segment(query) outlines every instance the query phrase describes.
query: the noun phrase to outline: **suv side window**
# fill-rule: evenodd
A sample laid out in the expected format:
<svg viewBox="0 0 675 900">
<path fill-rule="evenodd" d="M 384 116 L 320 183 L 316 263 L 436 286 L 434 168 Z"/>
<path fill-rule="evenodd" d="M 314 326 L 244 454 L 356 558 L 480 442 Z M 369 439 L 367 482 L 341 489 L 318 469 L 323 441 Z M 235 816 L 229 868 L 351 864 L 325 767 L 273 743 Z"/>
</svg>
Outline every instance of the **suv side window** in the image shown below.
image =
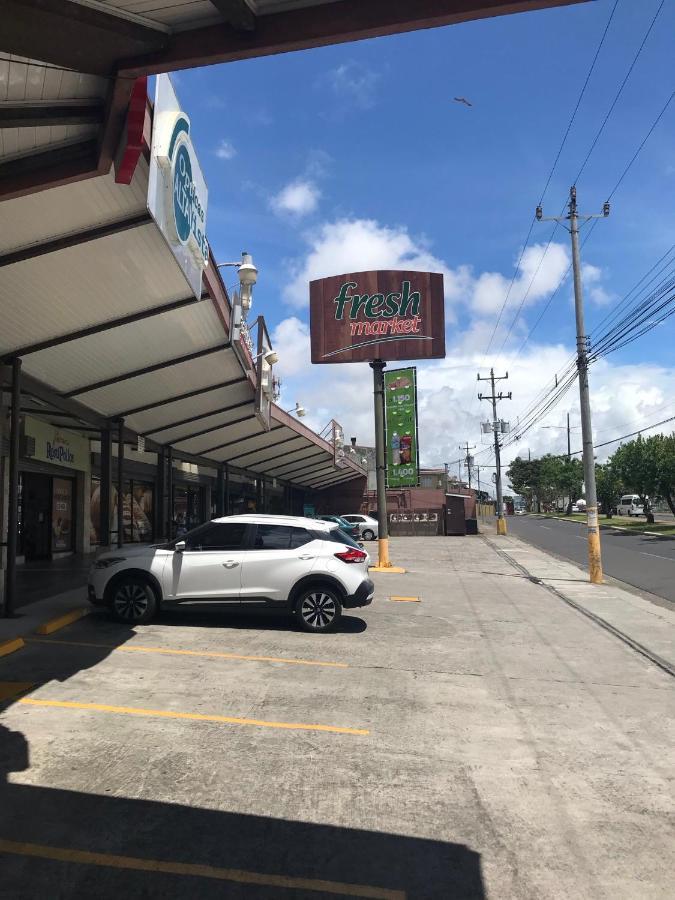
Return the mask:
<svg viewBox="0 0 675 900">
<path fill-rule="evenodd" d="M 361 549 L 359 544 L 354 539 L 348 535 L 337 526 L 326 531 L 317 532 L 315 536 L 319 539 L 322 540 L 350 546 Z"/>
<path fill-rule="evenodd" d="M 298 527 L 291 527 L 290 546 L 291 549 L 297 549 L 314 540 L 314 537 L 306 529 Z"/>
<path fill-rule="evenodd" d="M 258 524 L 256 527 L 256 533 L 253 545 L 253 550 L 286 550 L 290 548 L 291 534 L 291 527 L 287 526 L 267 524 Z"/>
<path fill-rule="evenodd" d="M 219 524 L 209 524 L 185 536 L 186 549 L 192 551 L 230 551 L 247 549 L 246 535 L 248 526 L 244 523 L 223 523 Z"/>
</svg>

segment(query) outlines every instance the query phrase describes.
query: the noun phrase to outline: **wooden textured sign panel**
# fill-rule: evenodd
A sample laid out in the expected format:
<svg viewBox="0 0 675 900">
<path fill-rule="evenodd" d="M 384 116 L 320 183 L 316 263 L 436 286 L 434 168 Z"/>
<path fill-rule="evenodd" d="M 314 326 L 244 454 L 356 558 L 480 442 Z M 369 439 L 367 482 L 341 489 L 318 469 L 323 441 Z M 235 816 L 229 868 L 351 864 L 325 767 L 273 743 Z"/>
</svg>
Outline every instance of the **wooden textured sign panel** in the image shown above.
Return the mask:
<svg viewBox="0 0 675 900">
<path fill-rule="evenodd" d="M 332 276 L 310 282 L 311 363 L 334 363 L 443 358 L 445 354 L 444 293 L 442 274 L 405 271 L 381 270 Z"/>
</svg>

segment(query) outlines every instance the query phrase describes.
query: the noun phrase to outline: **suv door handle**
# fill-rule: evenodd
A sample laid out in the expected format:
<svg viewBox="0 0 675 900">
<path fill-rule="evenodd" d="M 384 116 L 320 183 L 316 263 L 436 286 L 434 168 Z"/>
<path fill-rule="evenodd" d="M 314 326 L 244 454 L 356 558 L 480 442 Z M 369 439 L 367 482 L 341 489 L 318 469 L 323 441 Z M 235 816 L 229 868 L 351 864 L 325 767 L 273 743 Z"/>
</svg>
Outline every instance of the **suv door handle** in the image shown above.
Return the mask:
<svg viewBox="0 0 675 900">
<path fill-rule="evenodd" d="M 308 560 L 313 559 L 316 557 L 313 555 L 308 554 L 304 554 L 299 556 L 299 559 L 304 560 Z"/>
<path fill-rule="evenodd" d="M 233 568 L 239 565 L 238 561 L 230 560 L 222 564 L 225 568 Z"/>
</svg>

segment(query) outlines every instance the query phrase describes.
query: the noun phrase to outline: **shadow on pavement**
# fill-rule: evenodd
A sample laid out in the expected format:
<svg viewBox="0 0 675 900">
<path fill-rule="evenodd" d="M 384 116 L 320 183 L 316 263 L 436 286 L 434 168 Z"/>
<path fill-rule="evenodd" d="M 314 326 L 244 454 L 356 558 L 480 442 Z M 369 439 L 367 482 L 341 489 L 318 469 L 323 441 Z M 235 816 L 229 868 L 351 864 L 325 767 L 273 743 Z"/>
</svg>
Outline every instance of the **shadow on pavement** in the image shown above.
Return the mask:
<svg viewBox="0 0 675 900">
<path fill-rule="evenodd" d="M 301 630 L 291 615 L 281 615 L 277 612 L 262 612 L 255 614 L 229 609 L 217 609 L 208 604 L 200 605 L 192 604 L 188 607 L 184 606 L 162 609 L 156 620 L 157 624 L 172 626 L 243 629 L 252 630 L 297 631 Z M 368 627 L 366 621 L 357 616 L 350 615 L 345 613 L 334 633 L 354 634 L 364 632 Z"/>
<path fill-rule="evenodd" d="M 12 782 L 11 775 L 30 769 L 30 749 L 23 733 L 0 726 L 0 898 L 19 900 L 46 897 L 55 900 L 142 898 L 240 898 L 244 900 L 294 900 L 341 896 L 379 898 L 383 900 L 481 900 L 485 897 L 479 855 L 464 845 L 333 826 L 291 821 L 165 803 L 66 790 Z M 40 652 L 40 644 L 31 646 L 1 661 L 0 678 L 34 685 L 62 681 L 104 659 L 115 645 L 56 655 Z M 330 759 L 313 760 L 289 755 L 279 759 L 279 766 L 323 765 L 330 780 Z M 130 761 L 128 794 L 137 792 L 147 757 Z M 120 625 L 116 640 L 121 646 L 134 632 Z M 19 696 L 3 700 L 2 709 L 11 705 Z M 107 759 L 101 758 L 96 766 L 105 769 Z M 314 812 L 309 804 L 307 818 Z"/>
</svg>

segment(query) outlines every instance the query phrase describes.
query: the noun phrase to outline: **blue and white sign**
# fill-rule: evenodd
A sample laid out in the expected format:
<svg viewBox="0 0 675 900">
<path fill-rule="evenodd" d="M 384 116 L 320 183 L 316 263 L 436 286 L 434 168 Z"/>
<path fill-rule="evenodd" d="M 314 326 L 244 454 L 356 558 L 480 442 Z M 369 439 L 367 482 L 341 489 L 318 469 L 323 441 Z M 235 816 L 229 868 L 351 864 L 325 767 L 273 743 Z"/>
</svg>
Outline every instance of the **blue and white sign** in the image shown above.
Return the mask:
<svg viewBox="0 0 675 900">
<path fill-rule="evenodd" d="M 209 250 L 206 235 L 206 220 L 208 192 L 190 136 L 190 119 L 181 109 L 168 75 L 157 75 L 156 84 L 148 194 L 148 209 L 170 247 L 195 296 L 200 298 L 202 291 L 202 272 L 208 264 Z"/>
</svg>

